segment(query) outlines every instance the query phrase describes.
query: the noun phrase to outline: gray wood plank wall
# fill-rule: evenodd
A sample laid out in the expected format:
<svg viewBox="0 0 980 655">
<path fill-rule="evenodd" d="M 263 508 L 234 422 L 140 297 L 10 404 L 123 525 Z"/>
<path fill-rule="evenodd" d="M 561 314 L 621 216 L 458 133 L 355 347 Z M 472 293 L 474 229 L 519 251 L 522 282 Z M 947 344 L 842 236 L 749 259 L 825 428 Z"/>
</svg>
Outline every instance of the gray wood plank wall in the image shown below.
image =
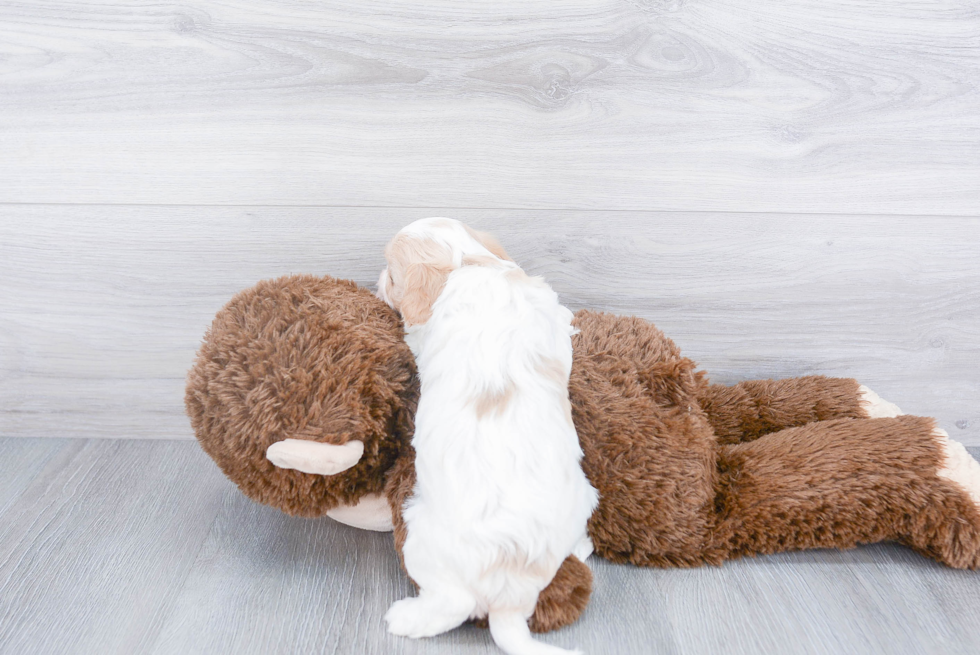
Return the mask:
<svg viewBox="0 0 980 655">
<path fill-rule="evenodd" d="M 373 283 L 383 242 L 405 221 L 431 214 L 455 216 L 495 231 L 530 270 L 548 277 L 569 305 L 638 314 L 657 322 L 720 381 L 814 373 L 854 375 L 911 412 L 935 415 L 957 439 L 980 445 L 980 83 L 980 13 L 970 0 L 938 0 L 919 6 L 897 0 L 728 2 L 716 0 L 544 0 L 460 3 L 450 0 L 148 2 L 35 0 L 0 3 L 0 436 L 190 438 L 181 406 L 182 379 L 211 315 L 237 290 L 274 274 L 315 271 Z"/>
<path fill-rule="evenodd" d="M 18 202 L 288 204 L 567 208 L 977 215 L 980 202 L 980 51 L 980 17 L 974 0 L 753 0 L 500 0 L 488 2 L 364 0 L 190 1 L 173 4 L 142 1 L 8 0 L 0 5 L 2 142 L 0 199 Z"/>
<path fill-rule="evenodd" d="M 567 305 L 640 315 L 658 324 L 719 382 L 820 373 L 858 378 L 911 413 L 935 416 L 956 439 L 980 446 L 980 220 L 934 217 L 414 209 L 61 206 L 0 206 L 0 398 L 0 436 L 191 438 L 182 405 L 183 380 L 204 331 L 214 314 L 234 292 L 262 278 L 297 272 L 329 274 L 372 286 L 383 263 L 383 242 L 401 225 L 420 216 L 448 214 L 493 231 L 525 269 L 549 279 Z"/>
</svg>

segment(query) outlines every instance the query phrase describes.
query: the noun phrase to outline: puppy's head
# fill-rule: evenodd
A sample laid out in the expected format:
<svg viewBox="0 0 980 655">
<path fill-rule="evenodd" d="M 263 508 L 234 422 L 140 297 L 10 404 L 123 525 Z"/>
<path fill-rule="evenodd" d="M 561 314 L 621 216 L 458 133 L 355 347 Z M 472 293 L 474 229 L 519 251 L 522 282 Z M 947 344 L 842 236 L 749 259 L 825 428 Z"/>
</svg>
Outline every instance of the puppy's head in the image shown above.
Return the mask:
<svg viewBox="0 0 980 655">
<path fill-rule="evenodd" d="M 432 305 L 440 294 L 450 273 L 464 265 L 492 261 L 511 260 L 500 244 L 491 235 L 473 230 L 458 221 L 446 218 L 432 218 L 417 221 L 402 229 L 386 246 L 385 254 L 388 265 L 382 272 L 378 284 L 378 297 L 401 313 L 406 326 L 424 324 L 431 316 Z"/>
</svg>

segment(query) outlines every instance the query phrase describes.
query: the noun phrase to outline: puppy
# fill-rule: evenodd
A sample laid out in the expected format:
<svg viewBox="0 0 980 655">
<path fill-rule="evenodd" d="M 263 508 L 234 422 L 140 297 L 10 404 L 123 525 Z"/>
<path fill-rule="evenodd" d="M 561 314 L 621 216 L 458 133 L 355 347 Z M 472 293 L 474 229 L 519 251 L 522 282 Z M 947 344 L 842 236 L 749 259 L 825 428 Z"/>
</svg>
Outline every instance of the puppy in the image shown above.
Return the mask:
<svg viewBox="0 0 980 655">
<path fill-rule="evenodd" d="M 507 653 L 562 653 L 566 651 L 532 640 L 527 623 L 541 590 L 551 581 L 563 560 L 587 542 L 586 523 L 597 504 L 597 494 L 580 468 L 582 454 L 572 420 L 567 388 L 572 361 L 572 315 L 542 279 L 529 277 L 510 259 L 494 239 L 447 218 L 419 220 L 402 229 L 386 247 L 387 266 L 380 277 L 378 296 L 403 314 L 407 340 L 416 358 L 421 384 L 414 439 L 417 483 L 403 513 L 408 534 L 403 549 L 405 567 L 420 589 L 418 596 L 394 602 L 385 617 L 390 633 L 417 638 L 446 632 L 470 618 L 488 617 L 493 640 Z"/>
</svg>

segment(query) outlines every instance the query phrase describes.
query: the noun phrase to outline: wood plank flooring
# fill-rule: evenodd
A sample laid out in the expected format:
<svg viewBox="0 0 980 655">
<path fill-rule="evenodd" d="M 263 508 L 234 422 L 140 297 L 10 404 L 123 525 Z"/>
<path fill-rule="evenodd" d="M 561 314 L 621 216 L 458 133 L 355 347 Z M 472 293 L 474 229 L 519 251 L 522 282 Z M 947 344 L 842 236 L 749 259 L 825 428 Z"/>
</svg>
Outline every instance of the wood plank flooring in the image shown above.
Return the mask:
<svg viewBox="0 0 980 655">
<path fill-rule="evenodd" d="M 246 500 L 193 442 L 171 441 L 34 439 L 0 439 L 0 654 L 57 654 L 258 655 L 304 653 L 428 653 L 498 653 L 486 632 L 469 626 L 433 639 L 414 641 L 390 637 L 384 629 L 382 615 L 390 603 L 412 592 L 398 566 L 390 534 L 363 532 L 325 519 L 296 519 Z M 547 642 L 596 654 L 800 653 L 852 655 L 856 653 L 968 655 L 980 651 L 980 573 L 950 570 L 899 546 L 885 544 L 844 551 L 812 551 L 729 562 L 723 566 L 684 570 L 655 570 L 615 565 L 592 557 L 596 588 L 590 606 L 577 624 L 543 638 Z"/>
<path fill-rule="evenodd" d="M 0 14 L 0 202 L 433 206 L 980 215 L 980 15 L 973 0 L 754 0 L 499 0 L 492 2 L 377 0 L 186 0 L 180 3 L 110 0 L 6 0 Z"/>
<path fill-rule="evenodd" d="M 169 612 L 220 506 L 220 490 L 228 487 L 214 465 L 189 442 L 53 440 L 50 448 L 41 440 L 4 440 L 0 440 L 0 472 L 22 478 L 20 494 L 9 499 L 0 518 L 0 653 L 142 653 L 155 640 L 161 618 Z M 37 470 L 29 480 L 23 472 Z"/>
</svg>

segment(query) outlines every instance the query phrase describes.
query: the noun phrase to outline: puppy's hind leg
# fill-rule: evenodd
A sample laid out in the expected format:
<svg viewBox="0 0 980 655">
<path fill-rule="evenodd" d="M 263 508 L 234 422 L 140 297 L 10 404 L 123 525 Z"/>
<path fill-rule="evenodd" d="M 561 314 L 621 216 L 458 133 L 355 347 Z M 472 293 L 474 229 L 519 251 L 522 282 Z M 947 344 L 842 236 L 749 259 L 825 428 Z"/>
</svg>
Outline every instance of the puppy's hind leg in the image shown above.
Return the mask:
<svg viewBox="0 0 980 655">
<path fill-rule="evenodd" d="M 446 632 L 460 625 L 468 619 L 476 608 L 476 602 L 472 595 L 464 590 L 445 586 L 436 588 L 422 589 L 417 597 L 402 599 L 392 604 L 384 618 L 388 625 L 388 631 L 392 634 L 413 638 L 430 637 Z"/>
</svg>

